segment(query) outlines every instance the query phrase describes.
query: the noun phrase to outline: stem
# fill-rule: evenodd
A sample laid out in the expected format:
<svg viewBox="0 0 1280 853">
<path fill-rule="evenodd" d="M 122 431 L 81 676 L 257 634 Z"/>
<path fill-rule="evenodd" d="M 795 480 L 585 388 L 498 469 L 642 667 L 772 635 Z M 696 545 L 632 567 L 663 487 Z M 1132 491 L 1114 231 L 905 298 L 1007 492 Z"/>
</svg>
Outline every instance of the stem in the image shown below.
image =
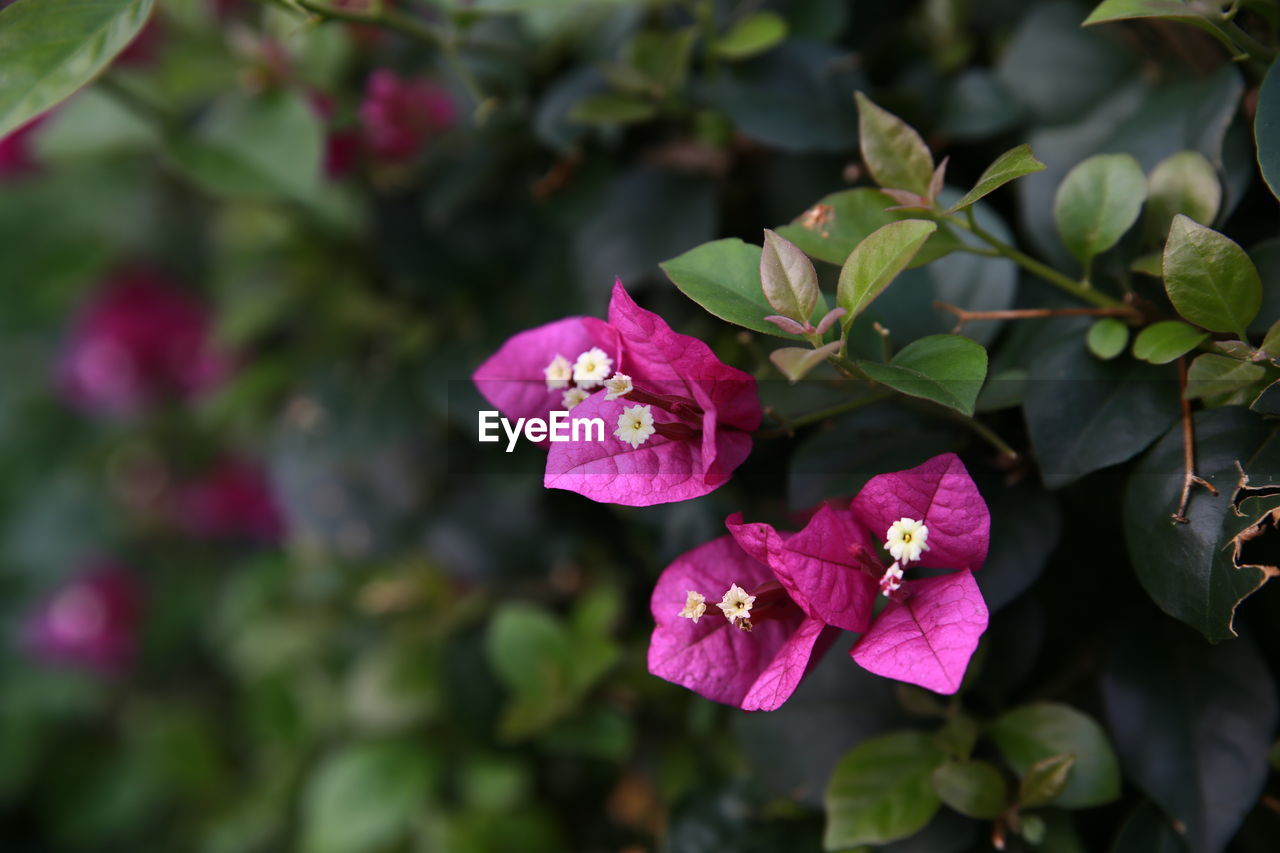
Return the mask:
<svg viewBox="0 0 1280 853">
<path fill-rule="evenodd" d="M 848 378 L 857 379 L 869 379 L 853 361 L 843 354 L 836 354 L 828 357 L 828 361 L 834 365 L 843 374 Z"/>
<path fill-rule="evenodd" d="M 1185 357 L 1179 357 L 1178 362 L 1179 384 L 1184 450 L 1184 478 L 1179 505 L 1172 518 L 1175 523 L 1189 523 L 1185 513 L 1189 503 L 1191 491 L 1194 485 L 1201 485 L 1214 496 L 1218 496 L 1218 491 L 1212 484 L 1195 474 L 1195 436 L 1190 401 L 1186 398 L 1187 372 Z"/>
<path fill-rule="evenodd" d="M 894 396 L 891 392 L 883 391 L 872 393 L 847 402 L 793 418 L 787 419 L 779 415 L 773 415 L 786 426 L 774 429 L 759 430 L 754 433 L 755 437 L 761 438 L 793 435 L 796 428 L 820 422 L 836 416 L 850 412 L 878 402 L 890 399 Z"/>
<path fill-rule="evenodd" d="M 952 334 L 958 334 L 968 322 L 982 320 L 1001 320 L 1034 319 L 1064 316 L 1137 317 L 1138 312 L 1130 306 L 1119 307 L 1077 308 L 1047 308 L 971 311 L 950 304 L 934 301 L 933 307 L 957 316 L 957 324 L 952 330 Z"/>
<path fill-rule="evenodd" d="M 1072 279 L 998 239 L 980 226 L 972 216 L 967 220 L 952 216 L 945 219 L 950 223 L 959 226 L 981 239 L 994 249 L 996 253 L 1013 261 L 1023 268 L 1065 292 L 1083 301 L 1101 307 L 1123 307 L 1121 301 L 1086 286 Z"/>
<path fill-rule="evenodd" d="M 939 404 L 935 404 L 955 420 L 962 422 L 971 430 L 986 441 L 1011 463 L 1018 460 L 1021 456 L 1009 444 L 990 428 L 975 418 L 968 416 Z"/>
</svg>

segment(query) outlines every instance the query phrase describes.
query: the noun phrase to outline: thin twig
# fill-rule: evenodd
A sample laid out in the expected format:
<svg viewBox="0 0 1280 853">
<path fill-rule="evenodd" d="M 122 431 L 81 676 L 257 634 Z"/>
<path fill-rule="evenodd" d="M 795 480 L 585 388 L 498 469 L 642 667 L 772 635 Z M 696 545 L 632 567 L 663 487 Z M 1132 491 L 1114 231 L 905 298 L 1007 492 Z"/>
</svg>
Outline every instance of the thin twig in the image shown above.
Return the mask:
<svg viewBox="0 0 1280 853">
<path fill-rule="evenodd" d="M 1175 523 L 1188 523 L 1186 512 L 1189 503 L 1191 491 L 1194 485 L 1200 485 L 1209 491 L 1211 495 L 1218 496 L 1218 491 L 1212 484 L 1195 473 L 1195 436 L 1190 401 L 1186 398 L 1187 372 L 1185 357 L 1179 357 L 1178 362 L 1179 384 L 1184 450 L 1184 478 L 1179 505 L 1172 518 Z"/>
<path fill-rule="evenodd" d="M 1134 317 L 1138 316 L 1137 310 L 1129 306 L 1086 308 L 1045 308 L 972 311 L 951 304 L 935 301 L 932 306 L 936 309 L 946 311 L 957 317 L 957 323 L 951 333 L 959 333 L 967 323 L 982 320 L 1001 320 L 1034 319 L 1065 316 Z"/>
<path fill-rule="evenodd" d="M 796 428 L 827 420 L 833 417 L 850 412 L 893 397 L 892 393 L 885 391 L 868 394 L 862 397 L 840 404 L 793 418 L 789 420 L 772 411 L 771 415 L 785 425 L 779 428 L 755 431 L 754 435 L 758 438 L 763 438 L 793 435 Z"/>
</svg>

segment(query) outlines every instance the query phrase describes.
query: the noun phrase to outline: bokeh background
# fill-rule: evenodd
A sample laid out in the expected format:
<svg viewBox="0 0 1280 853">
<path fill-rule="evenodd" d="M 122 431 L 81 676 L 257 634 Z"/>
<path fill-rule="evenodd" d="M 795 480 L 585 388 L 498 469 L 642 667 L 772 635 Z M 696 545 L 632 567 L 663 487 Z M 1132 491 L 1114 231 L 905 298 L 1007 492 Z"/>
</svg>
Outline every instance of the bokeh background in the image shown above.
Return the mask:
<svg viewBox="0 0 1280 853">
<path fill-rule="evenodd" d="M 1004 471 L 964 428 L 888 405 L 787 441 L 763 442 L 728 487 L 693 503 L 628 510 L 542 489 L 537 449 L 497 457 L 475 443 L 471 370 L 511 333 L 573 313 L 601 314 L 616 275 L 647 306 L 761 379 L 766 401 L 787 394 L 758 342 L 701 312 L 664 278 L 657 264 L 721 235 L 757 241 L 828 193 L 858 184 L 856 89 L 870 92 L 950 155 L 955 187 L 967 186 L 996 154 L 1026 140 L 1051 169 L 998 198 L 980 215 L 1035 254 L 1063 263 L 1049 208 L 1064 170 L 1098 150 L 1131 150 L 1147 165 L 1182 147 L 1202 150 L 1223 169 L 1234 236 L 1249 248 L 1276 235 L 1275 202 L 1255 179 L 1248 126 L 1236 117 L 1246 85 L 1215 42 L 1192 28 L 1164 24 L 1080 30 L 1090 4 L 1009 0 L 689 2 L 394 2 L 398 13 L 433 26 L 467 6 L 456 44 L 244 0 L 161 0 L 142 34 L 93 86 L 0 143 L 0 847 L 12 851 L 548 851 L 760 851 L 821 849 L 821 795 L 834 762 L 851 745 L 939 714 L 933 701 L 848 665 L 843 640 L 781 712 L 751 715 L 714 705 L 645 672 L 651 583 L 672 557 L 719 534 L 727 512 L 775 519 L 943 450 L 960 450 L 991 499 L 996 539 L 981 580 L 994 618 L 965 703 L 987 715 L 1029 699 L 1064 701 L 1104 720 L 1097 683 L 1109 651 L 1158 619 L 1123 556 L 1118 487 L 1106 472 L 1049 494 L 1031 469 Z M 1002 260 L 958 255 L 913 275 L 916 288 L 978 308 L 1015 305 L 1018 270 Z M 1127 783 L 1122 801 L 1095 810 L 1050 815 L 1052 851 L 1108 850 L 1125 820 L 1152 807 Z M 1248 645 L 1240 682 L 1272 695 L 1280 645 L 1280 598 L 1266 589 L 1238 616 Z M 897 852 L 991 849 L 982 825 L 947 812 Z M 910 337 L 949 327 L 921 298 L 883 306 Z M 1274 850 L 1278 817 L 1263 804 L 1254 808 L 1232 850 Z M 1040 332 L 1031 325 L 980 330 L 1014 368 Z M 713 47 L 738 19 L 776 11 L 786 28 Z M 1160 649 L 1209 647 L 1167 618 L 1151 629 Z M 1022 417 L 1006 410 L 994 422 L 1025 448 Z"/>
</svg>

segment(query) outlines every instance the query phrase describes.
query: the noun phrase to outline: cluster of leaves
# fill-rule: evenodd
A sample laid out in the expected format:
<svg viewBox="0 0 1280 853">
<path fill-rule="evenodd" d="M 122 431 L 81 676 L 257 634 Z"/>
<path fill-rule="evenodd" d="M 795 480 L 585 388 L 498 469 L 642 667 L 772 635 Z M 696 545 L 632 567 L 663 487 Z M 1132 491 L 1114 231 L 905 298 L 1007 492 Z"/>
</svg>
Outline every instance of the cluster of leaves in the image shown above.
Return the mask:
<svg viewBox="0 0 1280 853">
<path fill-rule="evenodd" d="M 0 157 L 0 227 L 17 238 L 0 255 L 0 353 L 15 369 L 0 387 L 0 615 L 12 640 L 0 660 L 0 833 L 18 848 L 256 851 L 707 849 L 1261 851 L 1274 846 L 1279 598 L 1264 583 L 1277 572 L 1280 250 L 1275 235 L 1280 123 L 1276 3 L 1142 0 L 887 4 L 864 0 L 458 0 L 242 3 L 189 0 L 17 0 L 0 10 L 0 147 L 22 136 L 32 168 L 11 176 Z M 992 512 L 991 553 L 977 579 L 992 619 L 959 693 L 947 699 L 856 670 L 838 642 L 780 711 L 748 714 L 714 705 L 645 673 L 649 591 L 664 564 L 720 534 L 728 511 L 777 522 L 945 451 L 962 454 Z M 617 275 L 643 303 L 757 377 L 768 422 L 731 482 L 693 502 L 628 510 L 542 489 L 537 448 L 496 457 L 475 442 L 474 366 L 515 331 L 570 313 L 599 315 Z M 140 261 L 163 268 L 209 304 L 219 342 L 238 353 L 234 374 L 214 392 L 122 420 L 81 416 L 58 393 L 54 366 L 79 308 L 115 269 Z M 113 678 L 48 668 L 24 642 L 31 612 L 101 555 L 130 566 L 143 589 L 136 661 Z M 263 461 L 287 523 L 280 545 L 210 544 L 138 510 L 137 492 L 230 450 Z M 371 76 L 383 70 L 436 84 L 457 106 L 457 125 L 423 131 L 409 157 L 382 158 L 368 139 L 349 171 L 325 169 L 344 132 L 368 133 Z"/>
</svg>

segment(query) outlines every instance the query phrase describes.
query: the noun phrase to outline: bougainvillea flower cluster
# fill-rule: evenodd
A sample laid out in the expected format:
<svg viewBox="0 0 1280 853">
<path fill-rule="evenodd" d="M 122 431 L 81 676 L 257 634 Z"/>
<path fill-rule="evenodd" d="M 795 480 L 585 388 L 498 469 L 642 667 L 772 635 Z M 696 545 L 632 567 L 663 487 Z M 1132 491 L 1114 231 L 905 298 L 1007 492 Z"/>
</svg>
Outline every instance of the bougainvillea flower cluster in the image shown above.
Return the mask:
<svg viewBox="0 0 1280 853">
<path fill-rule="evenodd" d="M 586 317 L 571 317 L 516 334 L 478 368 L 472 377 L 481 393 L 507 418 L 545 418 L 553 411 L 570 411 L 574 418 L 601 419 L 610 432 L 603 440 L 550 442 L 544 483 L 547 487 L 571 490 L 600 502 L 642 506 L 692 499 L 721 486 L 751 452 L 751 434 L 760 424 L 761 410 L 753 377 L 719 361 L 705 343 L 673 331 L 659 316 L 638 306 L 620 283 L 615 281 L 607 321 Z"/>
<path fill-rule="evenodd" d="M 179 485 L 167 501 L 176 525 L 194 538 L 215 541 L 240 541 L 271 544 L 282 538 L 284 527 L 282 516 L 266 475 L 261 467 L 244 459 L 230 457 L 220 461 L 202 477 Z"/>
<path fill-rule="evenodd" d="M 128 665 L 134 654 L 140 605 L 138 589 L 133 577 L 126 569 L 114 564 L 100 564 L 58 589 L 35 611 L 27 625 L 27 642 L 34 656 L 42 661 L 84 668 L 103 675 L 116 674 Z"/>
<path fill-rule="evenodd" d="M 725 520 L 730 533 L 678 557 L 661 575 L 650 603 L 656 624 L 649 650 L 650 672 L 709 698 L 749 710 L 774 710 L 790 696 L 818 652 L 838 628 L 862 634 L 849 652 L 854 661 L 873 673 L 949 694 L 957 691 L 988 619 L 988 611 L 972 574 L 986 559 L 991 519 L 985 503 L 959 458 L 947 453 L 910 470 L 874 476 L 845 509 L 824 504 L 800 532 L 779 531 L 767 524 L 745 523 L 737 513 Z M 946 574 L 907 579 L 906 572 L 916 569 L 950 570 Z M 721 596 L 722 617 L 704 604 Z"/>
<path fill-rule="evenodd" d="M 128 415 L 164 400 L 188 399 L 215 387 L 230 374 L 230 358 L 215 345 L 212 334 L 212 317 L 207 307 L 156 270 L 126 270 L 111 277 L 83 309 L 70 333 L 59 367 L 60 386 L 70 402 L 83 409 L 102 414 Z"/>
<path fill-rule="evenodd" d="M 429 80 L 406 80 L 387 69 L 377 69 L 369 76 L 359 112 L 366 148 L 375 159 L 389 163 L 405 162 L 416 156 L 431 137 L 452 127 L 456 121 L 456 109 L 453 100 L 444 89 Z"/>
</svg>

